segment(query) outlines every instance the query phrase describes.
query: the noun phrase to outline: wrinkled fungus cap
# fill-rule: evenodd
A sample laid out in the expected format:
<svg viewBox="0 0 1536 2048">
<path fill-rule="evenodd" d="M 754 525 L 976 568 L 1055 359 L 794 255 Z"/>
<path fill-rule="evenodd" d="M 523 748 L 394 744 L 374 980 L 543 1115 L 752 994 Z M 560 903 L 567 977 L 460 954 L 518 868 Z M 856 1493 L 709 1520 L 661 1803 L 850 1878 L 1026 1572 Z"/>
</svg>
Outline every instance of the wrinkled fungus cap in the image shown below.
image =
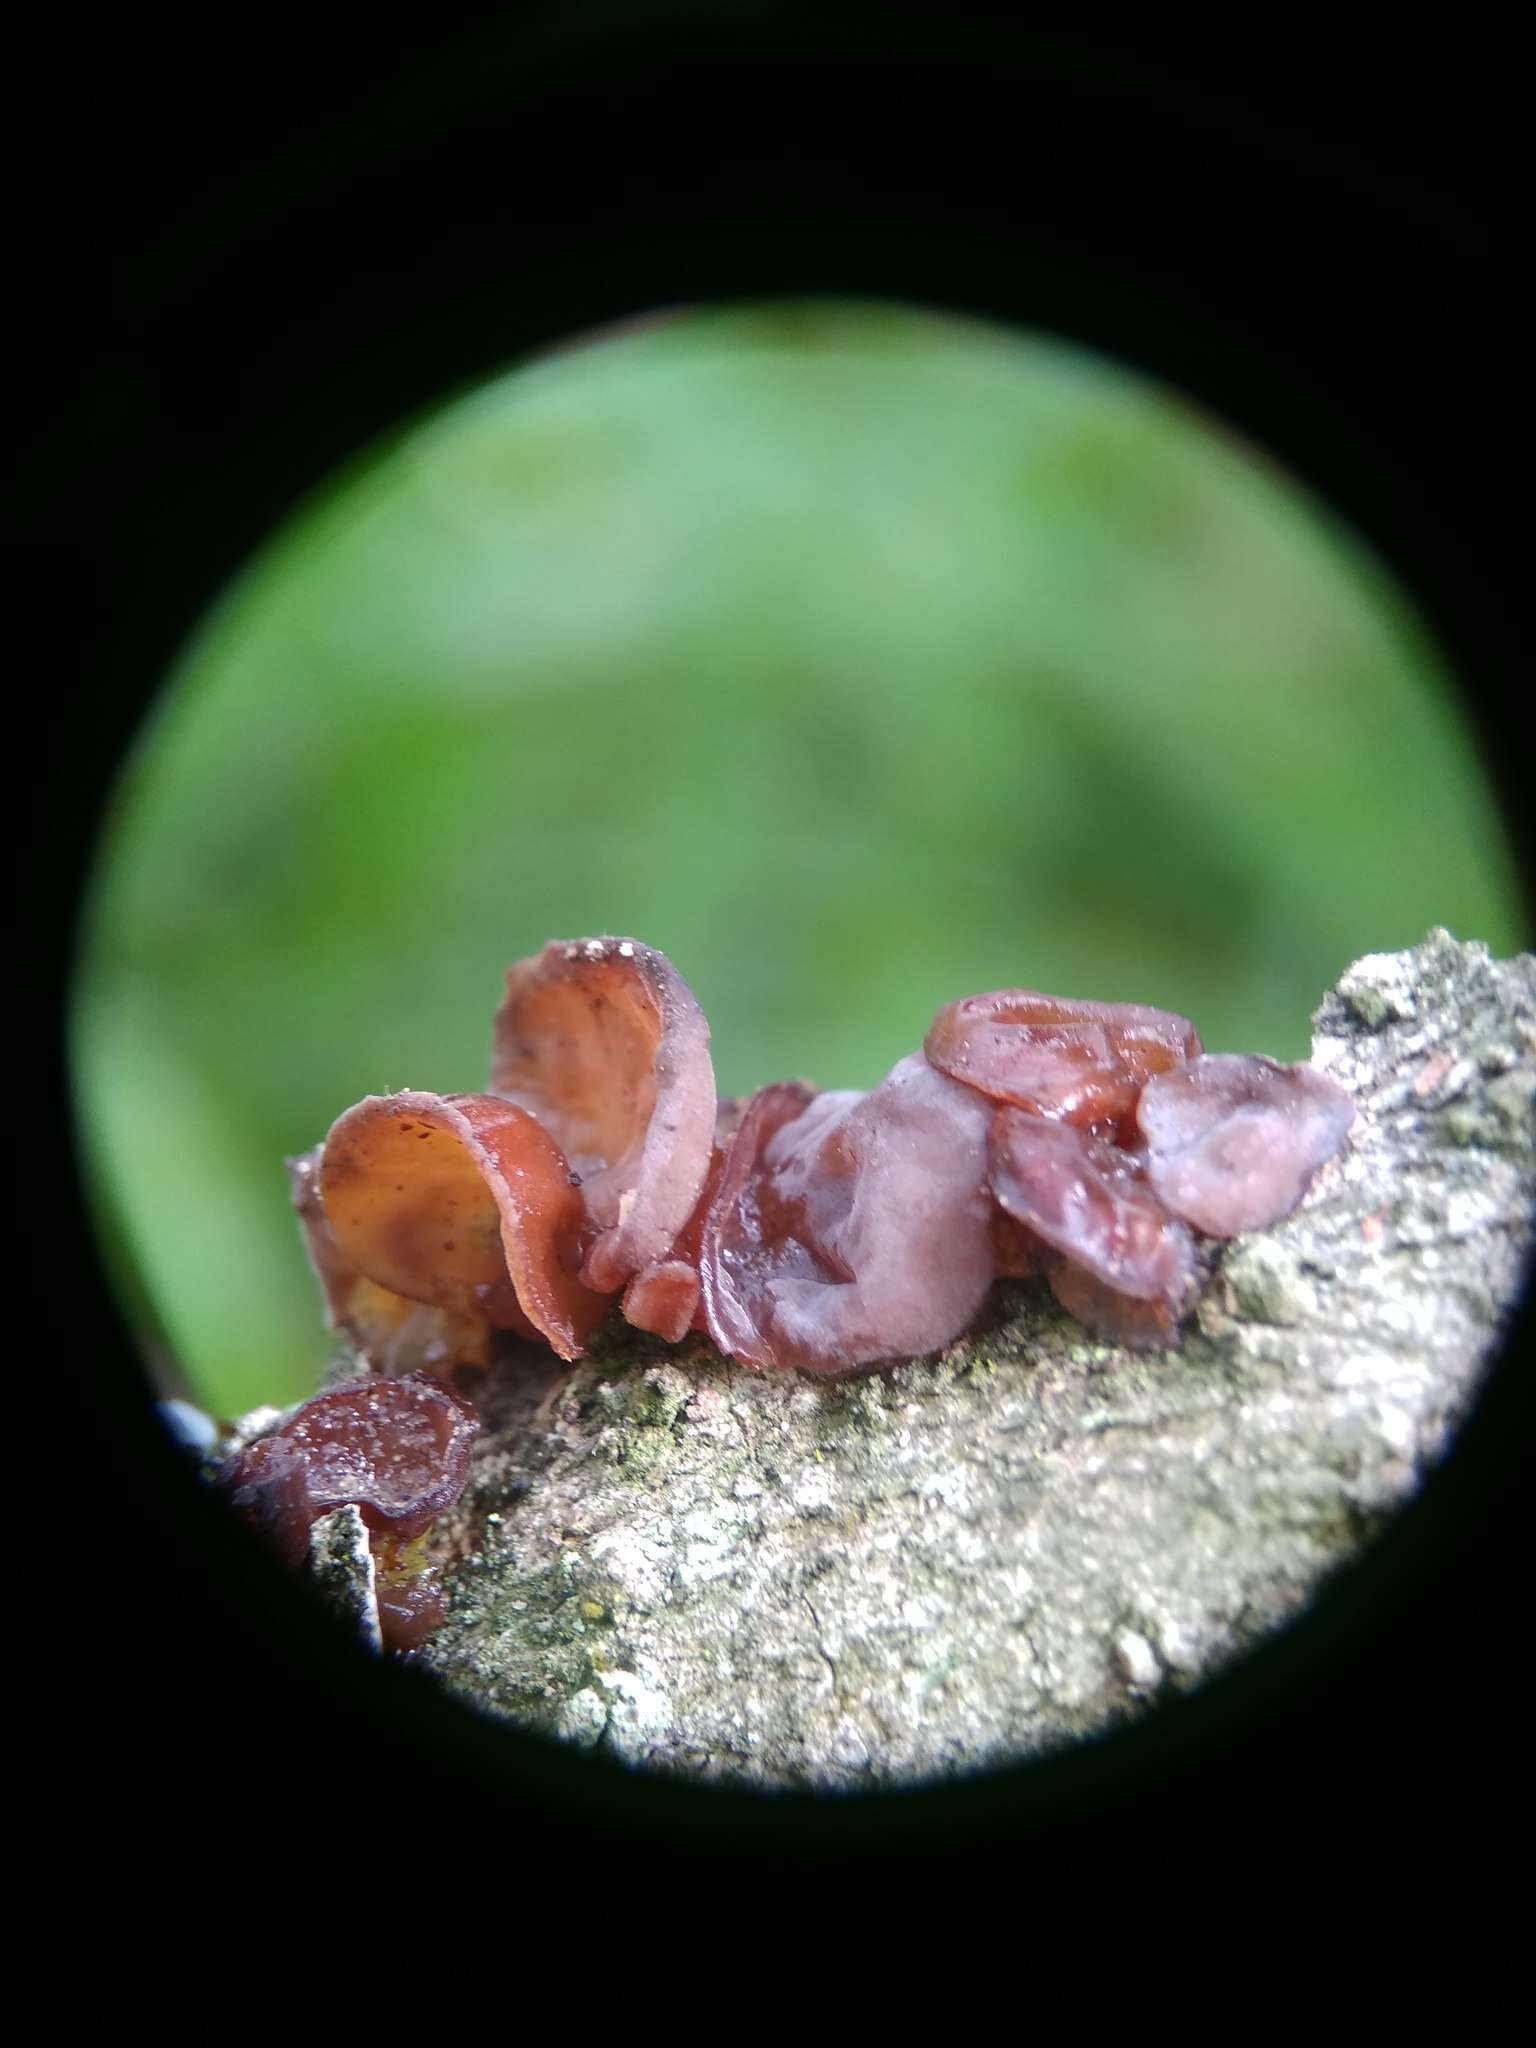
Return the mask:
<svg viewBox="0 0 1536 2048">
<path fill-rule="evenodd" d="M 1354 1118 L 1354 1107 L 1345 1091 L 1306 1064 L 1285 1066 L 1259 1055 L 1204 1055 L 1180 1070 L 1155 1077 L 1143 1090 L 1136 1111 L 1137 1129 L 1146 1146 L 1148 1182 L 1168 1209 L 1211 1237 L 1227 1238 L 1274 1224 L 1297 1207 L 1318 1168 L 1337 1151 Z"/>
<path fill-rule="evenodd" d="M 1112 1292 L 1170 1306 L 1186 1301 L 1192 1289 L 1195 1269 L 1193 1238 L 1187 1226 L 1170 1215 L 1146 1181 L 1143 1164 L 1135 1155 L 1087 1132 L 1016 1109 L 1002 1108 L 992 1120 L 989 1157 L 991 1189 L 1005 1212 Z"/>
<path fill-rule="evenodd" d="M 994 1274 L 985 1178 L 988 1105 L 913 1054 L 865 1096 L 837 1090 L 812 1098 L 792 1084 L 764 1090 L 752 1103 L 730 1154 L 721 1190 L 704 1231 L 702 1270 L 708 1329 L 721 1349 L 751 1364 L 836 1374 L 886 1359 L 932 1351 L 959 1334 L 978 1312 Z"/>
<path fill-rule="evenodd" d="M 462 1491 L 469 1471 L 470 1448 L 480 1423 L 473 1408 L 443 1385 L 423 1375 L 396 1379 L 374 1379 L 327 1391 L 302 1404 L 276 1432 L 249 1445 L 231 1460 L 223 1476 L 236 1508 L 267 1531 L 287 1555 L 301 1554 L 310 1522 L 342 1505 L 356 1505 L 370 1529 L 404 1538 L 420 1535 Z"/>
<path fill-rule="evenodd" d="M 1146 1005 L 1070 1001 L 1016 988 L 959 999 L 940 1008 L 923 1043 L 928 1061 L 950 1077 L 1001 1102 L 1072 1124 L 1103 1124 L 1127 1118 L 1146 1079 L 1200 1053 L 1200 1040 L 1190 1020 Z"/>
</svg>

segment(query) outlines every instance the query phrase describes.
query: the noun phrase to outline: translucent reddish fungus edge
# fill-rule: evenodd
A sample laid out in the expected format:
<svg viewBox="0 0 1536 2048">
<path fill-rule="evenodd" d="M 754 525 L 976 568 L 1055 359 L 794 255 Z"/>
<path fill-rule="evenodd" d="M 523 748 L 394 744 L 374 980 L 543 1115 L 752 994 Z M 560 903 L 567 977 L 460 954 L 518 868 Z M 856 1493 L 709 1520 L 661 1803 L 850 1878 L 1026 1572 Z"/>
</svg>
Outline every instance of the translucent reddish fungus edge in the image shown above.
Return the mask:
<svg viewBox="0 0 1536 2048">
<path fill-rule="evenodd" d="M 1172 1342 L 1179 1319 L 1192 1304 L 1198 1285 L 1197 1249 L 1191 1229 L 1166 1209 L 1148 1183 L 1145 1157 L 1099 1134 L 1004 1105 L 993 1116 L 989 1142 L 989 1184 L 1001 1212 L 1037 1247 L 1052 1290 L 1060 1304 L 1093 1331 L 1132 1348 L 1156 1348 Z"/>
<path fill-rule="evenodd" d="M 813 1096 L 783 1085 L 760 1092 L 739 1133 L 701 1237 L 703 1297 L 708 1330 L 722 1352 L 761 1368 L 791 1367 L 834 1376 L 940 1348 L 973 1322 L 995 1277 L 986 1176 L 990 1106 L 913 1054 L 866 1095 L 837 1090 Z"/>
<path fill-rule="evenodd" d="M 245 1446 L 226 1461 L 217 1478 L 236 1512 L 292 1567 L 305 1561 L 312 1524 L 343 1506 L 355 1506 L 370 1534 L 377 1574 L 377 1604 L 383 1641 L 388 1649 L 415 1649 L 443 1616 L 434 1570 L 413 1551 L 437 1517 L 457 1500 L 467 1481 L 479 1417 L 470 1404 L 430 1375 L 415 1374 L 396 1378 L 375 1377 L 324 1391 L 297 1407 L 276 1429 Z"/>
<path fill-rule="evenodd" d="M 751 1367 L 839 1376 L 942 1348 L 973 1324 L 996 1278 L 1044 1278 L 1058 1301 L 1098 1337 L 1147 1349 L 1174 1343 L 1210 1260 L 1204 1244 L 1274 1223 L 1300 1203 L 1319 1167 L 1340 1148 L 1355 1112 L 1345 1093 L 1312 1069 L 1248 1055 L 1207 1055 L 1190 1020 L 1146 1005 L 1074 1001 L 1011 988 L 943 1005 L 916 1052 L 866 1094 L 776 1082 L 744 1102 L 717 1102 L 707 1025 L 693 994 L 664 955 L 630 938 L 558 940 L 510 968 L 494 1025 L 488 1094 L 371 1096 L 339 1118 L 322 1146 L 290 1164 L 295 1202 L 332 1319 L 378 1374 L 484 1364 L 495 1330 L 542 1342 L 576 1359 L 616 1299 L 630 1324 L 673 1343 L 703 1331 L 725 1355 Z"/>
<path fill-rule="evenodd" d="M 505 996 L 492 1025 L 491 1092 L 532 1112 L 558 1144 L 580 1182 L 593 1234 L 583 1256 L 582 1279 L 594 1290 L 611 1293 L 649 1265 L 664 1260 L 695 1209 L 708 1169 L 714 1139 L 716 1095 L 708 1026 L 693 993 L 663 954 L 632 939 L 612 937 L 550 942 L 538 955 L 507 969 Z"/>
<path fill-rule="evenodd" d="M 1070 1001 L 1027 990 L 1010 989 L 959 999 L 941 1007 L 924 1039 L 924 1054 L 942 1073 L 993 1098 L 1043 1117 L 1101 1131 L 1126 1129 L 1142 1085 L 1152 1076 L 1173 1068 L 1203 1052 L 1199 1037 L 1189 1019 L 1145 1005 Z"/>
<path fill-rule="evenodd" d="M 1337 1151 L 1354 1118 L 1353 1105 L 1344 1091 L 1305 1064 L 1283 1065 L 1261 1056 L 1207 1055 L 1149 1081 L 1136 1104 L 1136 1128 L 1146 1152 L 1148 1181 L 1168 1209 L 1211 1237 L 1226 1238 L 1270 1226 L 1297 1207 L 1318 1168 Z"/>
<path fill-rule="evenodd" d="M 339 1117 L 322 1145 L 315 1174 L 329 1245 L 337 1260 L 395 1297 L 429 1305 L 463 1322 L 541 1335 L 560 1356 L 574 1360 L 606 1311 L 606 1302 L 577 1276 L 589 1220 L 569 1164 L 553 1138 L 532 1113 L 495 1095 L 438 1095 L 407 1090 L 390 1096 L 369 1096 Z"/>
</svg>

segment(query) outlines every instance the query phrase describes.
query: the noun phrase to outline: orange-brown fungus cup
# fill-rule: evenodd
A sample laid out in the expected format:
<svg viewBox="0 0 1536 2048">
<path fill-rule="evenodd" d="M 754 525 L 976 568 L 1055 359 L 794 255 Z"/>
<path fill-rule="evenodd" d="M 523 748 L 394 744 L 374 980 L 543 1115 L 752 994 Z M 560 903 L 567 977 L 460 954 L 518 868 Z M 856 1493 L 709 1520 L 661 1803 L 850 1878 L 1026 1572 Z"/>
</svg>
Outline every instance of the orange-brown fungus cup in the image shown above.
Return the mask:
<svg viewBox="0 0 1536 2048">
<path fill-rule="evenodd" d="M 709 1166 L 714 1136 L 716 1097 L 707 1023 L 691 992 L 664 955 L 629 938 L 549 942 L 538 955 L 507 970 L 505 997 L 494 1023 L 490 1086 L 495 1094 L 531 1113 L 553 1137 L 579 1177 L 591 1231 L 581 1274 L 588 1287 L 612 1293 L 654 1262 L 666 1260 L 694 1210 Z"/>
<path fill-rule="evenodd" d="M 461 1365 L 485 1365 L 489 1358 L 490 1323 L 483 1315 L 464 1313 L 409 1299 L 361 1273 L 341 1252 L 324 1211 L 318 1184 L 323 1144 L 304 1154 L 287 1160 L 292 1202 L 301 1224 L 311 1265 L 320 1281 L 331 1327 L 346 1332 L 370 1367 L 389 1378 L 420 1371 L 441 1373 Z M 530 1322 L 522 1334 L 537 1342 L 540 1334 Z"/>
<path fill-rule="evenodd" d="M 538 1330 L 563 1358 L 576 1358 L 609 1305 L 578 1278 L 586 1218 L 580 1194 L 558 1144 L 529 1112 L 491 1095 L 439 1095 L 410 1091 L 386 1097 L 366 1097 L 333 1124 L 322 1149 L 317 1183 L 327 1224 L 340 1258 L 391 1293 L 502 1328 Z"/>
</svg>

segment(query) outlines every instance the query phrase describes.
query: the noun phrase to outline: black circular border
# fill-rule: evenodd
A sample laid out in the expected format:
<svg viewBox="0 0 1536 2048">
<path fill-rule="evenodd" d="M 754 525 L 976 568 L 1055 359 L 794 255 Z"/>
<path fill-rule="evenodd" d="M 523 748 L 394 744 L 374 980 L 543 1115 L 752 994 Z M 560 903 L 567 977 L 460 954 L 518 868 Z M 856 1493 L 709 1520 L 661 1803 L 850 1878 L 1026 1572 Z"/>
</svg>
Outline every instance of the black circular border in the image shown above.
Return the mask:
<svg viewBox="0 0 1536 2048">
<path fill-rule="evenodd" d="M 43 253 L 66 258 L 51 306 L 71 309 L 40 371 L 37 462 L 22 474 L 27 535 L 66 579 L 53 623 L 62 728 L 58 934 L 69 934 L 110 783 L 141 711 L 205 603 L 307 488 L 425 402 L 487 370 L 608 320 L 678 301 L 823 291 L 913 299 L 1050 330 L 1117 354 L 1193 395 L 1281 456 L 1372 541 L 1413 594 L 1457 667 L 1522 853 L 1529 850 L 1511 697 L 1518 589 L 1496 495 L 1508 422 L 1497 391 L 1514 329 L 1498 191 L 1507 51 L 1403 44 L 1346 59 L 1333 39 L 1250 55 L 1170 31 L 1006 29 L 962 9 L 889 12 L 876 29 L 840 9 L 533 9 L 486 27 L 383 32 L 357 18 L 96 47 L 69 100 L 93 175 L 85 206 L 43 205 Z M 1230 1874 L 1260 1872 L 1273 1905 L 1295 1857 L 1361 1908 L 1419 1879 L 1429 1836 L 1495 1808 L 1524 1751 L 1497 1645 L 1508 1632 L 1530 1314 L 1427 1495 L 1286 1634 L 1140 1726 L 1042 1765 L 904 1795 L 766 1800 L 625 1773 L 477 1722 L 408 1671 L 367 1665 L 251 1550 L 188 1477 L 146 1411 L 142 1373 L 101 1274 L 74 1272 L 69 1299 L 86 1305 L 71 1499 L 91 1533 L 80 1565 L 101 1606 L 79 1617 L 62 1705 L 81 1795 L 125 1840 L 167 1831 L 213 1885 L 252 1819 L 326 1780 L 380 1788 L 354 1816 L 353 1850 L 409 1875 L 504 1830 L 519 1872 L 648 1859 L 654 1881 L 707 1869 L 771 1885 L 885 1871 L 1017 1869 L 1019 1910 L 1037 1926 L 1053 1901 L 1101 1898 L 1123 1868 L 1188 1885 L 1230 1913 L 1259 1909 Z M 84 1189 L 72 1184 L 77 1243 L 90 1241 Z M 1461 154 L 1462 119 L 1480 120 L 1481 153 Z"/>
</svg>

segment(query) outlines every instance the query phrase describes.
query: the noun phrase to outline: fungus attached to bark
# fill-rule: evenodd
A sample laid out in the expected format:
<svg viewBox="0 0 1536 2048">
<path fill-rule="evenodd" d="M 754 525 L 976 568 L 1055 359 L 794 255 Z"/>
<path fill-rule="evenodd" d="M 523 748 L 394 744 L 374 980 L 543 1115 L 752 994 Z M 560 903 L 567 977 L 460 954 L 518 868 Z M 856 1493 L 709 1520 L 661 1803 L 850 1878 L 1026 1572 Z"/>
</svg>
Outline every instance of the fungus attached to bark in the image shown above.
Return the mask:
<svg viewBox="0 0 1536 2048">
<path fill-rule="evenodd" d="M 699 1270 L 704 1227 L 723 1179 L 727 1155 L 749 1105 L 741 1098 L 732 1098 L 716 1103 L 714 1140 L 704 1181 L 690 1217 L 666 1256 L 641 1269 L 629 1282 L 622 1299 L 622 1315 L 634 1326 L 678 1343 L 690 1330 L 706 1331 Z"/>
<path fill-rule="evenodd" d="M 282 1555 L 295 1562 L 303 1555 L 311 1523 L 345 1504 L 357 1507 L 370 1531 L 401 1541 L 420 1536 L 463 1489 L 469 1469 L 470 1446 L 480 1424 L 472 1406 L 426 1375 L 395 1379 L 373 1379 L 327 1391 L 302 1404 L 273 1434 L 257 1439 L 229 1460 L 220 1476 L 237 1511 L 266 1535 Z"/>
<path fill-rule="evenodd" d="M 1258 1055 L 1206 1055 L 1148 1082 L 1137 1103 L 1135 1124 L 1147 1148 L 1147 1179 L 1165 1207 L 1211 1237 L 1228 1238 L 1273 1224 L 1296 1208 L 1320 1165 L 1337 1151 L 1354 1118 L 1354 1106 L 1343 1090 L 1306 1064 L 1286 1066 Z"/>
<path fill-rule="evenodd" d="M 371 1095 L 340 1116 L 321 1146 L 289 1163 L 293 1199 L 333 1326 L 346 1332 L 375 1377 L 318 1397 L 230 1461 L 222 1476 L 237 1508 L 297 1563 L 317 1516 L 351 1502 L 370 1528 L 378 1615 L 389 1648 L 415 1648 L 441 1617 L 441 1603 L 418 1538 L 464 1484 L 475 1411 L 430 1377 L 492 1362 L 496 1332 L 542 1341 L 574 1360 L 619 1296 L 629 1323 L 674 1343 L 704 1331 L 722 1354 L 754 1368 L 842 1376 L 942 1348 L 970 1328 L 996 1278 L 1046 1280 L 1059 1303 L 1099 1338 L 1142 1349 L 1173 1344 L 1200 1282 L 1198 1234 L 1219 1239 L 1270 1224 L 1294 1208 L 1354 1117 L 1347 1095 L 1308 1067 L 1204 1052 L 1188 1019 L 1142 1005 L 1072 1001 L 1014 989 L 959 1000 L 938 1011 L 924 1044 L 867 1093 L 776 1082 L 747 1099 L 717 1102 L 707 1027 L 693 995 L 664 956 L 628 938 L 558 941 L 510 969 L 494 1027 L 490 1093 Z"/>
<path fill-rule="evenodd" d="M 722 1353 L 753 1366 L 838 1374 L 939 1348 L 969 1327 L 995 1278 L 1045 1275 L 1058 1300 L 1097 1334 L 1141 1347 L 1172 1342 L 1198 1286 L 1196 1231 L 1222 1238 L 1275 1221 L 1294 1207 L 1353 1115 L 1344 1093 L 1308 1068 L 1205 1053 L 1189 1019 L 1143 1005 L 1070 1001 L 1024 990 L 1000 990 L 943 1006 L 923 1045 L 867 1094 L 777 1082 L 744 1102 L 717 1103 L 706 1025 L 695 998 L 664 956 L 630 939 L 558 941 L 510 969 L 494 1028 L 490 1094 L 371 1096 L 342 1115 L 319 1150 L 292 1163 L 295 1199 L 333 1319 L 381 1372 L 485 1362 L 493 1330 L 543 1337 L 563 1358 L 576 1358 L 617 1294 L 629 1323 L 674 1342 L 705 1329 Z"/>
<path fill-rule="evenodd" d="M 387 1649 L 403 1651 L 418 1649 L 445 1618 L 446 1610 L 438 1569 L 421 1558 L 419 1541 L 383 1535 L 374 1539 L 375 1599 L 382 1641 Z"/>
<path fill-rule="evenodd" d="M 722 1350 L 750 1364 L 835 1373 L 936 1348 L 962 1332 L 978 1311 L 994 1276 L 989 1203 L 985 1188 L 988 1106 L 912 1054 L 867 1096 L 837 1090 L 813 1097 L 792 1083 L 762 1092 L 746 1115 L 704 1230 L 702 1268 L 705 1310 L 711 1335 Z"/>
<path fill-rule="evenodd" d="M 1187 1226 L 1170 1215 L 1147 1184 L 1144 1161 L 1120 1147 L 1084 1131 L 1005 1107 L 993 1118 L 989 1150 L 991 1189 L 1005 1211 L 1046 1243 L 1116 1291 L 1141 1299 L 1174 1298 L 1187 1294 L 1194 1270 L 1193 1239 Z"/>
<path fill-rule="evenodd" d="M 1140 1345 L 1162 1342 L 1194 1296 L 1196 1274 L 1194 1239 L 1187 1226 L 1170 1215 L 1148 1184 L 1144 1159 L 1090 1132 L 1005 1106 L 993 1118 L 989 1146 L 991 1188 L 1002 1210 L 1059 1256 L 1046 1262 L 1054 1293 L 1087 1326 L 1118 1341 Z"/>
</svg>

